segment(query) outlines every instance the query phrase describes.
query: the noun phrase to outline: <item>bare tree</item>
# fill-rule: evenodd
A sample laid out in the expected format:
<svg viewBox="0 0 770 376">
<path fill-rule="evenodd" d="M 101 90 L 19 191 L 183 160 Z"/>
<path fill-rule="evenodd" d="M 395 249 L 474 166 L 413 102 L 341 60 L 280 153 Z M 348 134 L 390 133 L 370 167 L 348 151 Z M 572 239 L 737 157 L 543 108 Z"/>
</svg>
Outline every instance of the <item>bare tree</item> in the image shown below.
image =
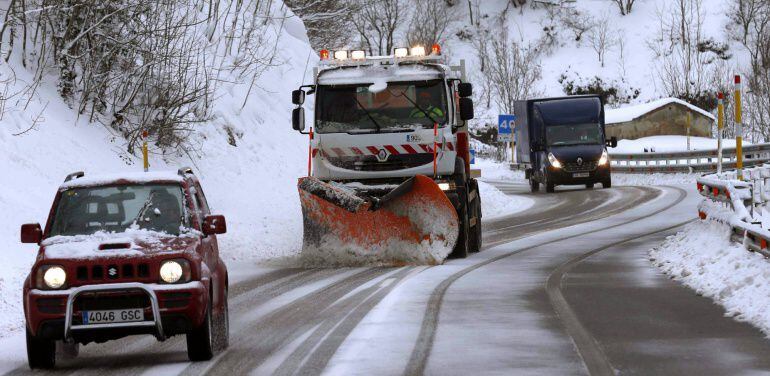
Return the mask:
<svg viewBox="0 0 770 376">
<path fill-rule="evenodd" d="M 588 38 L 590 45 L 597 55 L 597 57 L 602 67 L 604 67 L 607 53 L 609 51 L 618 43 L 616 35 L 617 31 L 610 22 L 608 17 L 603 17 L 603 20 L 597 21 L 588 33 Z"/>
<path fill-rule="evenodd" d="M 434 44 L 442 42 L 448 27 L 452 23 L 457 20 L 457 13 L 456 8 L 435 0 L 414 0 L 414 5 L 412 9 L 412 18 L 409 25 L 406 36 L 407 41 L 410 46 L 419 45 L 430 47 Z"/>
<path fill-rule="evenodd" d="M 301 18 L 305 25 L 311 45 L 315 50 L 340 48 L 345 46 L 350 42 L 352 35 L 350 29 L 343 27 L 328 27 L 332 24 L 344 20 L 349 20 L 352 16 L 352 11 L 355 7 L 350 7 L 346 0 L 285 0 L 285 2 L 292 10 L 295 14 Z"/>
<path fill-rule="evenodd" d="M 621 15 L 626 15 L 631 13 L 635 0 L 611 0 L 617 4 L 620 11 Z"/>
<path fill-rule="evenodd" d="M 357 34 L 359 44 L 368 50 L 370 55 L 385 55 L 390 53 L 394 46 L 394 42 L 397 30 L 402 26 L 406 19 L 405 14 L 404 0 L 369 0 L 362 3 L 357 1 L 352 1 L 349 3 L 353 13 L 352 22 Z"/>
</svg>

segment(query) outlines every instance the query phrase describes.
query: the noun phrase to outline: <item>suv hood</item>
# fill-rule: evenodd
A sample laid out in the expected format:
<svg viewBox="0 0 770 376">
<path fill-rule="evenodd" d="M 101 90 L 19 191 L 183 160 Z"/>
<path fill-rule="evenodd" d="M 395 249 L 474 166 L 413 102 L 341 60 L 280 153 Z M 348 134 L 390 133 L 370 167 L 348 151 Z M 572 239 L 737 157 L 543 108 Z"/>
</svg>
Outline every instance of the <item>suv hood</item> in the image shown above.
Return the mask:
<svg viewBox="0 0 770 376">
<path fill-rule="evenodd" d="M 192 232 L 182 234 L 178 236 L 144 230 L 128 230 L 123 233 L 96 233 L 92 235 L 58 236 L 45 239 L 41 244 L 41 250 L 40 257 L 44 259 L 91 259 L 125 257 L 139 257 L 165 253 L 182 253 L 195 247 L 199 241 L 199 236 Z"/>
</svg>

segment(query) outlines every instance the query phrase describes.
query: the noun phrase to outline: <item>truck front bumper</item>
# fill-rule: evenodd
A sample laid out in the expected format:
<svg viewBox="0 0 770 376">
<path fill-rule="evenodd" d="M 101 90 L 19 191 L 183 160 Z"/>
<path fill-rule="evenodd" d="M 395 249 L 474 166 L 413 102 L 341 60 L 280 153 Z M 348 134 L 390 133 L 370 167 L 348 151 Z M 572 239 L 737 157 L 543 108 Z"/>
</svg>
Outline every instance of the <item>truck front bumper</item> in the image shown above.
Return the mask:
<svg viewBox="0 0 770 376">
<path fill-rule="evenodd" d="M 139 283 L 133 282 L 89 285 L 54 291 L 31 289 L 25 297 L 25 302 L 27 325 L 32 334 L 43 338 L 87 343 L 93 341 L 100 342 L 136 334 L 152 334 L 161 341 L 172 335 L 185 333 L 198 326 L 204 321 L 209 296 L 204 285 L 199 280 L 187 283 L 170 285 Z M 89 310 L 106 310 L 143 307 L 145 321 L 95 324 L 83 324 L 82 312 Z"/>
<path fill-rule="evenodd" d="M 594 171 L 582 171 L 568 172 L 561 168 L 555 168 L 551 166 L 547 166 L 547 180 L 555 185 L 577 185 L 597 183 L 601 183 L 610 179 L 610 169 L 609 164 L 602 166 L 598 166 Z"/>
</svg>

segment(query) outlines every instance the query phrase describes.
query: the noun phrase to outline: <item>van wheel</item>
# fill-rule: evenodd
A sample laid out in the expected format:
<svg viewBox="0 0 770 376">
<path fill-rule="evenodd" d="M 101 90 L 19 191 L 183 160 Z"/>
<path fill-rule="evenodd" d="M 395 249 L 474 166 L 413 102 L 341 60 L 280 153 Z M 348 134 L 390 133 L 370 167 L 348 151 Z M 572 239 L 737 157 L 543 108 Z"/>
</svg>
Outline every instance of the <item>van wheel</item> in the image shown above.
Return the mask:
<svg viewBox="0 0 770 376">
<path fill-rule="evenodd" d="M 212 309 L 211 298 L 207 307 L 204 321 L 199 327 L 194 329 L 186 335 L 188 358 L 192 361 L 204 361 L 209 360 L 213 357 L 212 318 Z"/>
<path fill-rule="evenodd" d="M 26 342 L 28 362 L 30 369 L 51 369 L 55 367 L 56 353 L 56 341 L 50 340 L 42 339 L 31 334 L 27 328 L 26 333 Z"/>
<path fill-rule="evenodd" d="M 540 186 L 539 182 L 535 181 L 534 178 L 530 177 L 530 184 L 531 192 L 534 193 L 538 192 L 539 190 L 539 186 Z"/>
<path fill-rule="evenodd" d="M 607 178 L 602 184 L 602 187 L 605 188 L 611 188 L 612 186 L 611 178 Z"/>
</svg>

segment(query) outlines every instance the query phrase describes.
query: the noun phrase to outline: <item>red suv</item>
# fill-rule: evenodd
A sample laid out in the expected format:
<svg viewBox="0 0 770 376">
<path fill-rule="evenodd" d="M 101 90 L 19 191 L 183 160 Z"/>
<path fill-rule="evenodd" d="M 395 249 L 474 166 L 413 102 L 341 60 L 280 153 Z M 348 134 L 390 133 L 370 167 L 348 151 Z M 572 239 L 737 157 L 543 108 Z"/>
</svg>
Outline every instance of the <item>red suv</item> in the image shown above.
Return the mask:
<svg viewBox="0 0 770 376">
<path fill-rule="evenodd" d="M 101 342 L 137 334 L 151 334 L 161 341 L 173 335 L 186 334 L 188 357 L 194 361 L 211 359 L 215 351 L 226 348 L 228 343 L 227 269 L 219 254 L 216 234 L 226 233 L 225 217 L 211 214 L 198 180 L 188 167 L 174 173 L 154 172 L 86 177 L 82 172 L 70 174 L 57 192 L 44 230 L 37 224 L 24 224 L 21 229 L 21 242 L 40 244 L 39 253 L 24 286 L 24 305 L 26 324 L 28 361 L 31 368 L 52 368 L 55 364 L 56 343 L 61 340 L 65 347 L 76 352 L 78 344 Z"/>
</svg>

